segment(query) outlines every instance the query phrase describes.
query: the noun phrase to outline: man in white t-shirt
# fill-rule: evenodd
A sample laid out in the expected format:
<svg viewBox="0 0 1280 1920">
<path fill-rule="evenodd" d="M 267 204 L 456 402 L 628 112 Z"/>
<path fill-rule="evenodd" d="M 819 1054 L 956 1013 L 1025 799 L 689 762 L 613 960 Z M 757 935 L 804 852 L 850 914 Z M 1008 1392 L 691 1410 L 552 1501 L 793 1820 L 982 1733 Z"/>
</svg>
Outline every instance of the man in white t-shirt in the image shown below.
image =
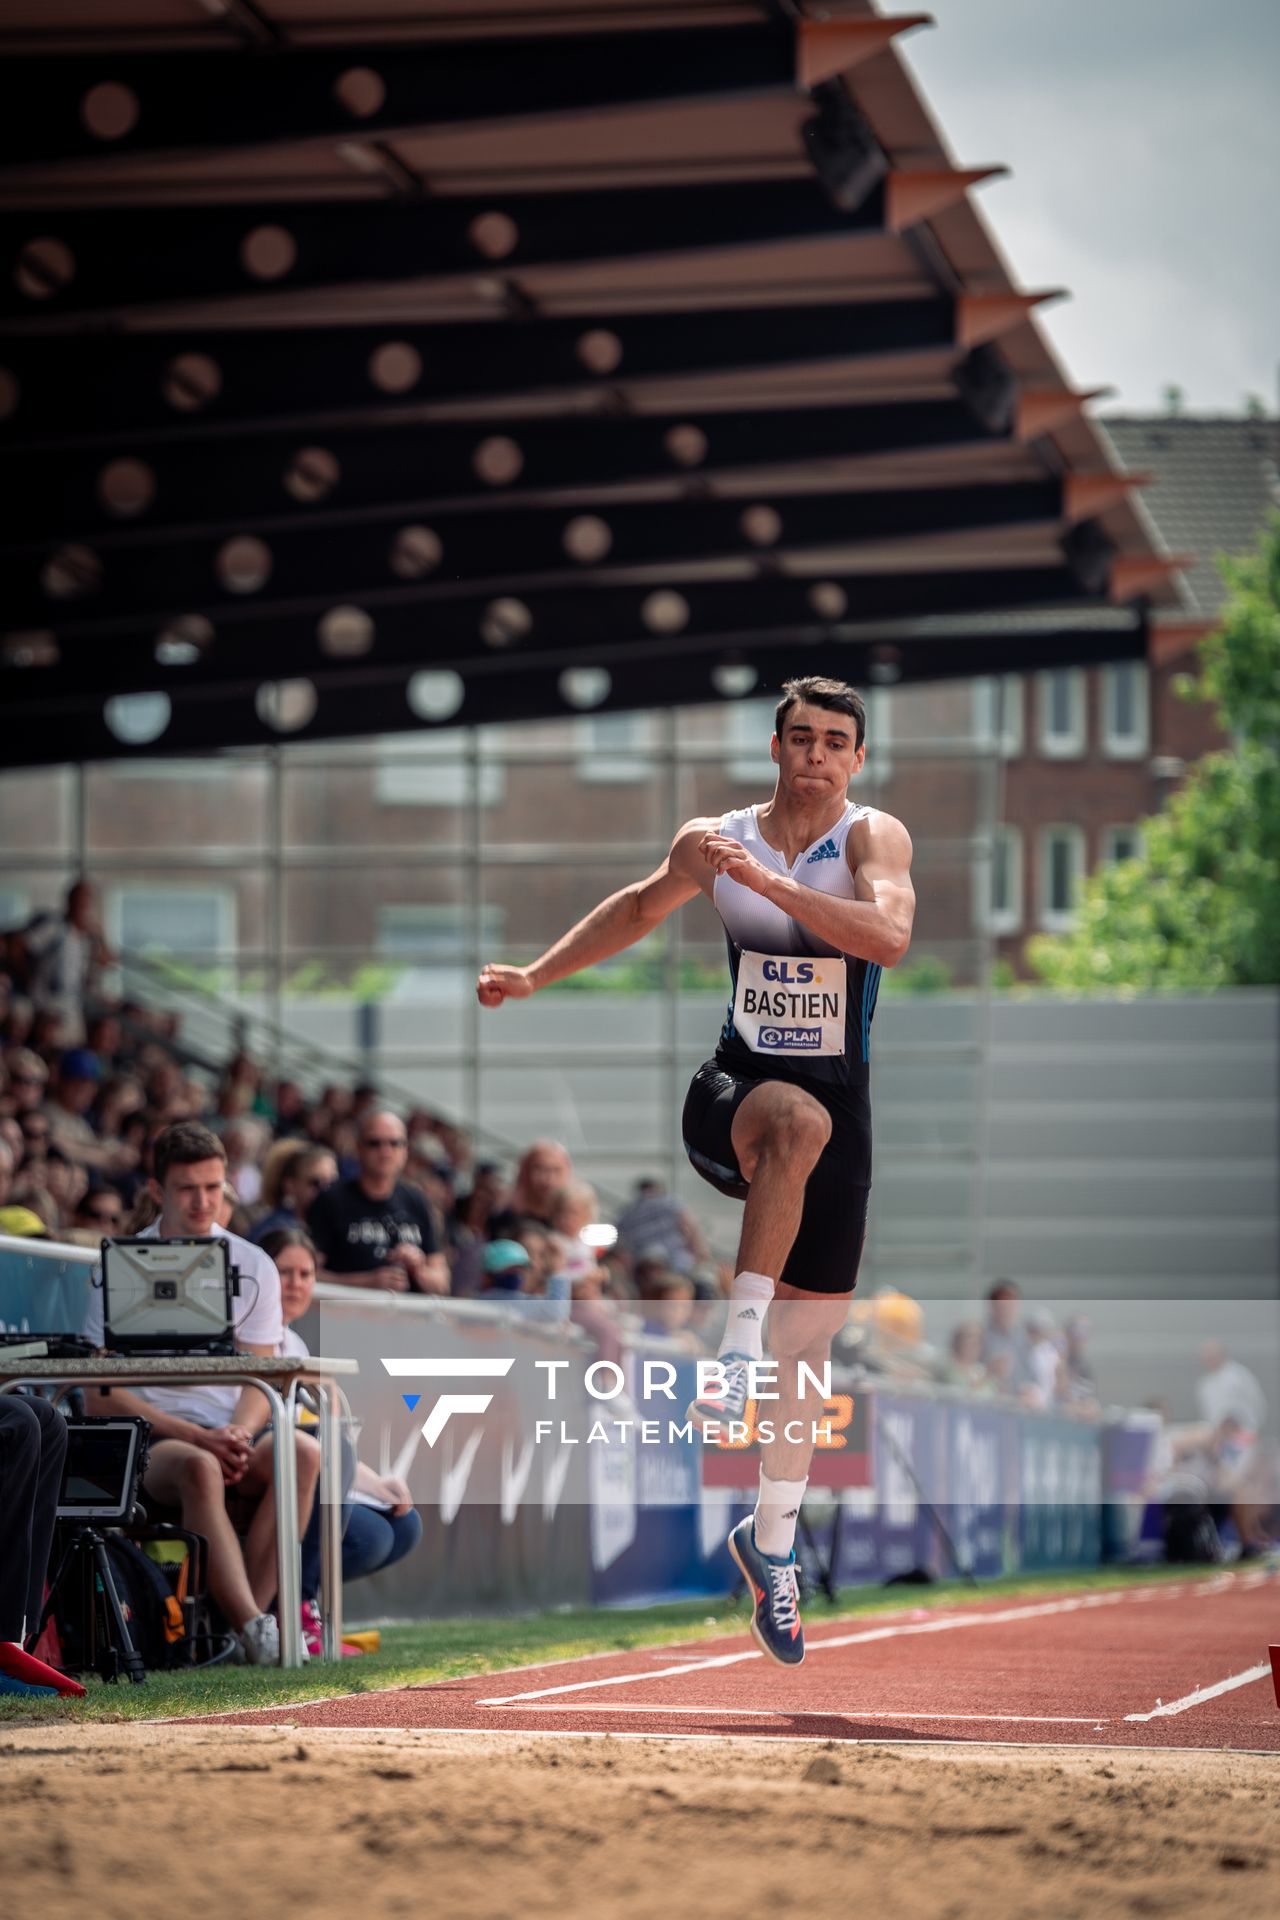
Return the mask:
<svg viewBox="0 0 1280 1920">
<path fill-rule="evenodd" d="M 184 1525 L 208 1540 L 210 1590 L 252 1664 L 279 1664 L 279 1625 L 269 1609 L 276 1592 L 276 1526 L 270 1435 L 254 1440 L 270 1419 L 266 1398 L 257 1387 L 196 1386 L 89 1391 L 90 1411 L 138 1416 L 152 1423 L 152 1445 L 143 1490 L 163 1504 L 180 1506 Z M 154 1176 L 149 1187 L 163 1210 L 147 1235 L 160 1238 L 224 1235 L 216 1220 L 227 1164 L 221 1140 L 199 1123 L 183 1121 L 166 1127 L 154 1142 Z M 235 1235 L 225 1234 L 241 1278 L 234 1310 L 238 1348 L 264 1357 L 277 1353 L 282 1332 L 280 1281 L 275 1265 L 261 1249 Z M 299 1525 L 306 1529 L 319 1476 L 319 1448 L 311 1435 L 296 1433 Z M 243 1550 L 226 1508 L 226 1490 L 257 1500 Z M 94 1289 L 84 1332 L 98 1346 L 103 1338 L 102 1294 Z"/>
</svg>

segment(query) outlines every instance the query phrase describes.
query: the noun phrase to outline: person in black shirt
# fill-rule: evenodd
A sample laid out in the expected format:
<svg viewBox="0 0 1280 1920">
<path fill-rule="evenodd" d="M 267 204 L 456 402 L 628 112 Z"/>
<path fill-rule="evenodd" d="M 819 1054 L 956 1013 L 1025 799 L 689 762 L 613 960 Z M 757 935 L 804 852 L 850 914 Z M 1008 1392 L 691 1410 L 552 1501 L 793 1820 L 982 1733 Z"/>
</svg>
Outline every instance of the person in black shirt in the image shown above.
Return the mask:
<svg viewBox="0 0 1280 1920">
<path fill-rule="evenodd" d="M 358 1140 L 358 1172 L 353 1178 L 337 1182 L 318 1195 L 307 1212 L 307 1227 L 320 1252 L 321 1277 L 345 1284 L 401 1292 L 448 1293 L 448 1270 L 424 1196 L 400 1179 L 409 1149 L 405 1127 L 392 1112 L 368 1111 L 361 1116 Z"/>
</svg>

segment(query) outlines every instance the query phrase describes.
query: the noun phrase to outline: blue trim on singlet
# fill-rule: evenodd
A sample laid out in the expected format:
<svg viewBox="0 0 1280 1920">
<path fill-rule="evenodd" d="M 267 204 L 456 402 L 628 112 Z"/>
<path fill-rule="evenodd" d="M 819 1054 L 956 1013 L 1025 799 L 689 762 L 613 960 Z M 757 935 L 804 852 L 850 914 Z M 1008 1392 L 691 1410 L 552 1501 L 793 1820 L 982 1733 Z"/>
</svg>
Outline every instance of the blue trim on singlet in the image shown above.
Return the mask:
<svg viewBox="0 0 1280 1920">
<path fill-rule="evenodd" d="M 726 929 L 725 935 L 731 978 L 731 990 L 724 1023 L 721 1030 L 720 1042 L 724 1043 L 737 1038 L 733 1015 L 737 980 L 737 957 L 734 944 Z"/>
<path fill-rule="evenodd" d="M 882 968 L 877 964 L 868 964 L 865 972 L 861 1005 L 861 1058 L 864 1063 L 869 1063 L 869 1044 L 870 1026 L 878 991 Z"/>
</svg>

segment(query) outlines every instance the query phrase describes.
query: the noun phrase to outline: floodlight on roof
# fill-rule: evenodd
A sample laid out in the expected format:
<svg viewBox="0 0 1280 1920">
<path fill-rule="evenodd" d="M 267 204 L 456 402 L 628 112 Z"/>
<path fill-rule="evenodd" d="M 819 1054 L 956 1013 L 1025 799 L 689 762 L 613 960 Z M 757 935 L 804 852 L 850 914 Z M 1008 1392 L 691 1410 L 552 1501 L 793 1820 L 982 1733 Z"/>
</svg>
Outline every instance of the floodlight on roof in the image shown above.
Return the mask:
<svg viewBox="0 0 1280 1920">
<path fill-rule="evenodd" d="M 888 173 L 888 161 L 866 121 L 837 82 L 816 91 L 820 111 L 804 124 L 802 131 L 809 158 L 832 204 L 845 213 L 856 212 L 876 189 Z"/>
</svg>

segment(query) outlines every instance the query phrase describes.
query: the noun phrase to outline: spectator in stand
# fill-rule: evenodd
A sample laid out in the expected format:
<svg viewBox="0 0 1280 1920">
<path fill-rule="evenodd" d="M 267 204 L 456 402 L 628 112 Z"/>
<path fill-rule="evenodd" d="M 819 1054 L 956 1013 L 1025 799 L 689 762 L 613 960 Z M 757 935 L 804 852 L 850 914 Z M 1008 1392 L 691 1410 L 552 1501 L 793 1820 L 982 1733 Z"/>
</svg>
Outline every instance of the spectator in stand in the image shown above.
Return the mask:
<svg viewBox="0 0 1280 1920">
<path fill-rule="evenodd" d="M 348 1441 L 343 1441 L 343 1528 L 342 1573 L 344 1583 L 369 1575 L 402 1559 L 419 1543 L 423 1526 L 406 1483 L 395 1476 L 381 1476 L 357 1459 Z M 280 1274 L 284 1331 L 278 1351 L 283 1355 L 308 1356 L 309 1348 L 291 1323 L 304 1316 L 311 1304 L 317 1278 L 316 1249 L 304 1229 L 292 1228 L 271 1232 L 263 1246 Z M 320 1509 L 317 1503 L 302 1543 L 301 1593 L 303 1634 L 309 1653 L 318 1656 L 322 1652 L 321 1623 L 317 1603 L 321 1571 Z"/>
<path fill-rule="evenodd" d="M 44 1163 L 43 1172 L 44 1191 L 54 1203 L 53 1215 L 39 1208 L 52 1233 L 70 1225 L 76 1209 L 88 1188 L 89 1176 L 87 1169 L 68 1158 L 58 1146 L 51 1146 Z"/>
<path fill-rule="evenodd" d="M 349 1285 L 403 1292 L 448 1293 L 448 1271 L 425 1199 L 400 1179 L 407 1157 L 407 1134 L 396 1114 L 371 1108 L 363 1118 L 358 1137 L 359 1170 L 353 1178 L 337 1182 L 313 1201 L 307 1212 L 307 1227 L 320 1253 L 322 1278 Z"/>
<path fill-rule="evenodd" d="M 982 1360 L 983 1328 L 977 1320 L 959 1324 L 953 1331 L 949 1345 L 949 1356 L 945 1375 L 946 1383 L 970 1393 L 986 1393 L 992 1390 L 990 1378 Z"/>
<path fill-rule="evenodd" d="M 305 1215 L 314 1200 L 338 1179 L 337 1161 L 328 1147 L 308 1145 L 295 1139 L 277 1142 L 268 1152 L 263 1165 L 261 1200 L 270 1210 L 257 1223 L 249 1237 L 261 1246 L 269 1233 L 302 1227 Z"/>
<path fill-rule="evenodd" d="M 22 944 L 29 970 L 29 992 L 37 1014 L 56 1018 L 60 1045 L 73 1047 L 83 1043 L 86 1031 L 85 1002 L 91 991 L 97 969 L 113 960 L 96 921 L 93 890 L 89 883 L 82 879 L 70 888 L 61 917 L 50 912 L 36 916 L 23 931 Z"/>
<path fill-rule="evenodd" d="M 583 1180 L 575 1180 L 553 1193 L 550 1209 L 550 1224 L 558 1270 L 567 1274 L 573 1286 L 598 1264 L 596 1252 L 587 1246 L 582 1237 L 587 1228 L 599 1220 L 599 1202 L 594 1186 Z"/>
<path fill-rule="evenodd" d="M 663 1277 L 651 1280 L 648 1293 L 644 1296 L 644 1314 L 641 1331 L 644 1335 L 672 1341 L 691 1354 L 702 1352 L 702 1344 L 689 1325 L 694 1311 L 695 1292 L 693 1282 L 689 1276 L 668 1271 Z"/>
<path fill-rule="evenodd" d="M 706 1242 L 690 1211 L 664 1189 L 660 1181 L 650 1177 L 637 1182 L 636 1197 L 620 1216 L 617 1223 L 619 1242 L 627 1256 L 635 1263 L 643 1250 L 658 1249 L 668 1271 L 690 1274 L 696 1265 L 704 1264 L 711 1258 Z"/>
<path fill-rule="evenodd" d="M 145 1098 L 140 1083 L 130 1076 L 118 1074 L 101 1083 L 89 1117 L 99 1142 L 113 1160 L 113 1172 L 132 1171 L 136 1163 L 136 1150 L 125 1147 L 122 1135 L 125 1120 L 132 1114 L 145 1110 Z"/>
<path fill-rule="evenodd" d="M 1201 1354 L 1202 1371 L 1195 1389 L 1200 1420 L 1216 1431 L 1227 1420 L 1234 1420 L 1249 1434 L 1256 1436 L 1265 1426 L 1267 1415 L 1266 1397 L 1255 1374 L 1241 1362 L 1229 1358 L 1225 1345 L 1218 1339 L 1204 1344 Z"/>
<path fill-rule="evenodd" d="M 529 1292 L 532 1270 L 529 1252 L 519 1240 L 499 1239 L 485 1245 L 482 1262 L 483 1278 L 483 1290 L 484 1295 L 510 1296 Z"/>
<path fill-rule="evenodd" d="M 239 1052 L 233 1057 L 226 1070 L 217 1097 L 216 1112 L 220 1122 L 233 1122 L 247 1116 L 264 1116 L 268 1110 L 268 1104 L 261 1094 L 261 1071 L 247 1053 Z"/>
<path fill-rule="evenodd" d="M 305 1096 L 300 1086 L 295 1082 L 288 1080 L 279 1080 L 274 1091 L 274 1110 L 273 1125 L 276 1135 L 281 1138 L 293 1135 L 303 1127 L 307 1108 Z"/>
<path fill-rule="evenodd" d="M 6 1048 L 18 1049 L 28 1045 L 35 1021 L 35 1009 L 29 997 L 15 993 L 11 995 L 3 1024 L 3 1038 Z"/>
<path fill-rule="evenodd" d="M 490 1225 L 493 1215 L 506 1206 L 507 1194 L 496 1163 L 486 1162 L 476 1166 L 472 1188 L 455 1202 L 449 1238 L 455 1251 L 452 1266 L 452 1291 L 461 1297 L 479 1292 L 482 1273 L 481 1262 L 484 1242 L 490 1237 Z"/>
<path fill-rule="evenodd" d="M 120 1236 L 124 1233 L 125 1210 L 121 1195 L 114 1187 L 104 1184 L 90 1187 L 81 1200 L 73 1218 L 73 1227 L 95 1234 L 97 1238 Z"/>
<path fill-rule="evenodd" d="M 1005 1382 L 1004 1390 L 1019 1391 L 1032 1382 L 1028 1367 L 1028 1340 L 1020 1322 L 1021 1290 L 1012 1280 L 1002 1279 L 996 1282 L 988 1293 L 988 1317 L 983 1336 L 982 1361 L 988 1371 L 998 1371 Z"/>
<path fill-rule="evenodd" d="M 1085 1316 L 1075 1315 L 1066 1324 L 1061 1397 L 1065 1403 L 1081 1410 L 1098 1407 L 1098 1396 L 1093 1369 L 1086 1350 L 1091 1325 Z"/>
<path fill-rule="evenodd" d="M 1025 1378 L 1019 1393 L 1025 1404 L 1043 1410 L 1050 1408 L 1057 1401 L 1062 1358 L 1052 1318 L 1047 1312 L 1037 1308 L 1028 1312 L 1025 1321 L 1026 1344 L 1025 1357 Z"/>
<path fill-rule="evenodd" d="M 96 1170 L 110 1172 L 111 1153 L 101 1144 L 87 1116 L 96 1099 L 100 1070 L 96 1056 L 86 1048 L 71 1048 L 62 1053 L 56 1081 L 43 1110 L 50 1124 L 52 1141 L 67 1157 Z"/>
<path fill-rule="evenodd" d="M 544 1227 L 550 1225 L 553 1195 L 560 1189 L 569 1185 L 574 1177 L 573 1163 L 567 1149 L 556 1141 L 541 1139 L 532 1143 L 519 1162 L 512 1191 L 511 1206 L 519 1214 L 540 1222 Z"/>
<path fill-rule="evenodd" d="M 8 1083 L 7 1097 L 10 1110 L 20 1121 L 24 1114 L 34 1112 L 44 1104 L 49 1075 L 47 1066 L 40 1056 L 27 1047 L 13 1047 L 6 1055 L 5 1063 Z"/>
<path fill-rule="evenodd" d="M 45 1163 L 51 1146 L 52 1130 L 48 1119 L 43 1111 L 22 1113 L 18 1118 L 23 1142 L 23 1152 L 19 1170 L 22 1178 L 43 1185 Z"/>
<path fill-rule="evenodd" d="M 239 1203 L 248 1208 L 255 1206 L 261 1194 L 262 1180 L 260 1162 L 269 1142 L 270 1132 L 264 1121 L 251 1117 L 244 1117 L 234 1121 L 222 1130 L 228 1158 L 228 1178 L 236 1192 Z"/>
</svg>

